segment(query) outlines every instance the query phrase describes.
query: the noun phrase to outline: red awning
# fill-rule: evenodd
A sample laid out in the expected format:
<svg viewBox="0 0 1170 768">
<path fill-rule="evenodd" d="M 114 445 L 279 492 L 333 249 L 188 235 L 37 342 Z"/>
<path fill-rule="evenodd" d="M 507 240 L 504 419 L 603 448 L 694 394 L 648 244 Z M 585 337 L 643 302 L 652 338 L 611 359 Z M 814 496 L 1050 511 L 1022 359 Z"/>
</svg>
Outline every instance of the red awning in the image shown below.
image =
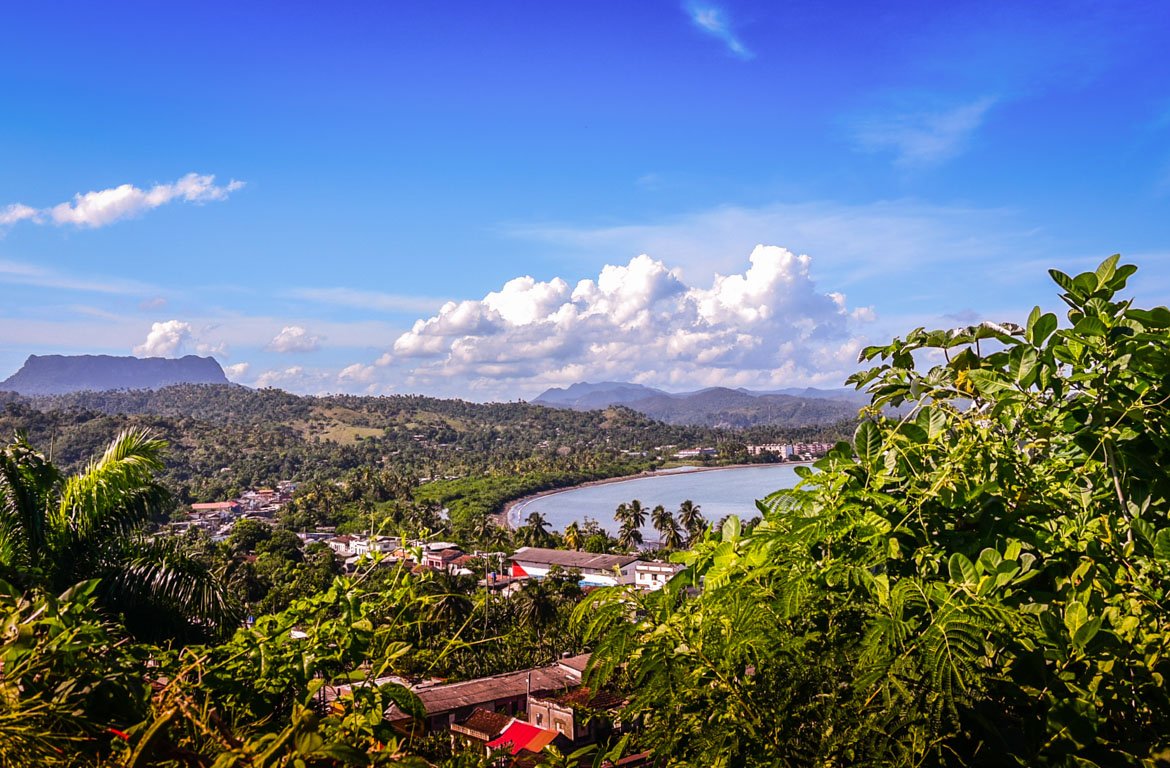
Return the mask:
<svg viewBox="0 0 1170 768">
<path fill-rule="evenodd" d="M 511 755 L 516 755 L 522 750 L 533 752 L 539 752 L 556 738 L 557 733 L 519 720 L 514 720 L 501 734 L 498 738 L 488 743 L 489 748 L 496 749 L 510 746 Z"/>
</svg>

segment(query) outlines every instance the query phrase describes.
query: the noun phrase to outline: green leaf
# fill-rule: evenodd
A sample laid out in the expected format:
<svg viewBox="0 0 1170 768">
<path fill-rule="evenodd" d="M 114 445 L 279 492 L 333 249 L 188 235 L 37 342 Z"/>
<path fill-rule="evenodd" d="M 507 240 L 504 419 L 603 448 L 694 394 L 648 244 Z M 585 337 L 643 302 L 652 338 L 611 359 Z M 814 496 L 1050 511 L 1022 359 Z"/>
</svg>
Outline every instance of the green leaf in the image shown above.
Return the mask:
<svg viewBox="0 0 1170 768">
<path fill-rule="evenodd" d="M 882 445 L 882 438 L 878 428 L 872 421 L 866 420 L 860 423 L 855 430 L 854 437 L 854 449 L 862 463 L 870 466 L 880 453 Z"/>
<path fill-rule="evenodd" d="M 1056 269 L 1050 269 L 1049 274 L 1052 280 L 1069 294 L 1073 295 L 1077 295 L 1077 289 L 1072 278 L 1066 274 Z"/>
<path fill-rule="evenodd" d="M 1072 641 L 1074 646 L 1083 650 L 1098 632 L 1103 621 L 1098 617 L 1089 620 L 1082 624 L 1072 635 Z"/>
<path fill-rule="evenodd" d="M 942 408 L 927 406 L 922 409 L 917 418 L 919 425 L 925 429 L 929 438 L 933 440 L 946 430 L 948 421 L 946 413 Z"/>
<path fill-rule="evenodd" d="M 1163 528 L 1156 533 L 1154 537 L 1154 553 L 1157 558 L 1164 561 L 1170 561 L 1170 528 Z"/>
<path fill-rule="evenodd" d="M 948 562 L 948 569 L 951 580 L 956 583 L 974 586 L 978 580 L 978 576 L 974 564 L 964 554 L 955 552 L 950 558 Z"/>
<path fill-rule="evenodd" d="M 1027 332 L 1027 338 L 1033 345 L 1038 346 L 1042 345 L 1049 336 L 1055 331 L 1058 326 L 1058 320 L 1055 314 L 1051 313 L 1039 314 L 1039 307 L 1036 307 L 1033 312 L 1036 316 L 1034 320 L 1030 317 Z"/>
<path fill-rule="evenodd" d="M 722 540 L 725 542 L 733 541 L 739 538 L 741 534 L 741 523 L 737 515 L 730 515 L 724 522 L 722 529 Z"/>
<path fill-rule="evenodd" d="M 1073 332 L 1082 336 L 1093 337 L 1097 337 L 1106 335 L 1108 331 L 1107 327 L 1099 318 L 1086 316 L 1080 319 L 1073 328 Z"/>
<path fill-rule="evenodd" d="M 985 370 L 970 370 L 967 375 L 970 381 L 978 390 L 984 396 L 991 397 L 1006 390 L 1011 389 L 1011 385 L 997 372 Z"/>
<path fill-rule="evenodd" d="M 1031 386 L 1035 378 L 1036 368 L 1038 361 L 1038 355 L 1034 347 L 1020 346 L 1012 350 L 1009 357 L 1009 371 L 1016 383 L 1025 388 Z"/>
<path fill-rule="evenodd" d="M 1088 612 L 1085 606 L 1078 601 L 1072 601 L 1066 605 L 1064 612 L 1064 622 L 1070 636 L 1071 637 L 1075 635 L 1078 629 L 1088 621 Z"/>
<path fill-rule="evenodd" d="M 1096 269 L 1095 274 L 1098 284 L 1102 286 L 1107 285 L 1113 278 L 1121 254 L 1114 254 L 1102 262 Z"/>
</svg>

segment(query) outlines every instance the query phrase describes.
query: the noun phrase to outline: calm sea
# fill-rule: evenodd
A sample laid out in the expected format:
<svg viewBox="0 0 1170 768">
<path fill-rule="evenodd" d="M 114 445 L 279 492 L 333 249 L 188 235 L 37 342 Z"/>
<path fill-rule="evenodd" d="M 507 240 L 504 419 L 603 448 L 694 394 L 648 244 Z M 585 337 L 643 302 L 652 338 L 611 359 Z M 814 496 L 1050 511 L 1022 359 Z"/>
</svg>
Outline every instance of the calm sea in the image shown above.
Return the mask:
<svg viewBox="0 0 1170 768">
<path fill-rule="evenodd" d="M 572 521 L 582 521 L 587 517 L 597 520 L 603 528 L 613 533 L 618 527 L 613 520 L 613 512 L 619 504 L 637 499 L 649 510 L 660 503 L 675 512 L 681 502 L 688 499 L 699 505 L 706 520 L 713 522 L 731 513 L 748 519 L 757 513 L 754 502 L 775 490 L 794 486 L 798 480 L 792 465 L 762 465 L 691 473 L 665 473 L 613 483 L 570 489 L 545 496 L 518 505 L 511 510 L 511 520 L 516 525 L 533 511 L 540 511 L 549 522 L 552 528 L 559 531 Z M 648 521 L 644 531 L 647 538 L 658 538 Z"/>
</svg>

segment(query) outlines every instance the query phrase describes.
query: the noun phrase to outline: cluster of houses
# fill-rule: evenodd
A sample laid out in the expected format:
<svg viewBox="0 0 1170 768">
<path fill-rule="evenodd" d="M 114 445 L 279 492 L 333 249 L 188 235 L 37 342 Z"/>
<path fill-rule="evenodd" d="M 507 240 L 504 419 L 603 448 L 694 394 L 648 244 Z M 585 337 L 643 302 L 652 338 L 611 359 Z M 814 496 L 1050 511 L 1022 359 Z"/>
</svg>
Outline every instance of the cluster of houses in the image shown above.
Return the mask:
<svg viewBox="0 0 1170 768">
<path fill-rule="evenodd" d="M 244 519 L 254 519 L 270 525 L 274 524 L 279 510 L 292 499 L 298 484 L 288 481 L 281 481 L 273 488 L 250 489 L 237 498 L 225 501 L 191 504 L 191 512 L 185 520 L 173 522 L 167 526 L 171 532 L 180 533 L 194 529 L 202 530 L 214 540 L 225 540 L 237 521 Z"/>
<path fill-rule="evenodd" d="M 585 589 L 628 584 L 647 591 L 659 589 L 683 567 L 676 564 L 646 559 L 636 555 L 597 554 L 587 552 L 522 546 L 509 556 L 506 552 L 465 552 L 455 543 L 438 541 L 404 541 L 399 537 L 380 536 L 336 535 L 325 533 L 297 534 L 306 542 L 321 541 L 351 568 L 356 567 L 363 558 L 377 554 L 383 564 L 409 562 L 416 567 L 446 572 L 455 575 L 473 575 L 471 566 L 478 560 L 483 566 L 484 577 L 478 585 L 495 593 L 510 594 L 520 589 L 528 579 L 545 579 L 553 569 L 578 576 L 580 585 Z"/>
<path fill-rule="evenodd" d="M 585 745 L 597 743 L 622 728 L 616 714 L 626 700 L 614 692 L 591 690 L 583 684 L 583 679 L 590 655 L 567 656 L 550 665 L 456 683 L 422 683 L 412 687 L 426 714 L 420 722 L 392 704 L 385 717 L 403 733 L 448 733 L 453 741 L 492 752 L 501 750 L 511 756 L 510 766 L 531 765 L 542 749 L 551 744 L 566 754 Z M 641 755 L 634 759 L 626 758 L 619 764 L 625 766 L 649 765 L 649 755 Z"/>
</svg>

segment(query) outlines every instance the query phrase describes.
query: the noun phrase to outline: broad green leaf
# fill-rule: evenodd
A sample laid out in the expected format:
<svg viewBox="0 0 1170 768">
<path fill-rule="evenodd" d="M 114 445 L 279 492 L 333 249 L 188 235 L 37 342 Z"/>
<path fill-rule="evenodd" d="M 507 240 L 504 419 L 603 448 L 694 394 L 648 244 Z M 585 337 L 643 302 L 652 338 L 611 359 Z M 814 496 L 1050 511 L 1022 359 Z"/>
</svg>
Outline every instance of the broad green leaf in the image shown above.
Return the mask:
<svg viewBox="0 0 1170 768">
<path fill-rule="evenodd" d="M 967 372 L 968 379 L 983 396 L 991 397 L 1012 387 L 998 372 L 983 370 L 972 370 Z"/>
<path fill-rule="evenodd" d="M 927 406 L 922 409 L 917 418 L 919 425 L 925 429 L 929 438 L 933 440 L 945 431 L 947 426 L 947 415 L 943 409 L 936 407 Z"/>
<path fill-rule="evenodd" d="M 1095 274 L 1098 284 L 1102 286 L 1107 285 L 1113 278 L 1121 254 L 1114 254 L 1103 261 L 1096 269 Z"/>
<path fill-rule="evenodd" d="M 1072 636 L 1072 643 L 1078 648 L 1083 650 L 1086 645 L 1090 642 L 1100 629 L 1102 621 L 1100 617 L 1089 620 L 1083 623 L 1075 632 Z"/>
<path fill-rule="evenodd" d="M 1088 612 L 1085 606 L 1078 601 L 1072 601 L 1066 605 L 1064 612 L 1064 622 L 1070 636 L 1074 636 L 1077 631 L 1088 619 Z"/>
<path fill-rule="evenodd" d="M 865 419 L 856 427 L 854 435 L 854 449 L 862 463 L 868 466 L 874 462 L 882 449 L 882 439 L 879 428 L 871 421 Z"/>
<path fill-rule="evenodd" d="M 1028 331 L 1028 340 L 1034 345 L 1038 346 L 1042 345 L 1049 336 L 1055 331 L 1058 326 L 1058 319 L 1054 313 L 1045 313 L 1038 316 L 1034 323 L 1030 323 Z"/>
<path fill-rule="evenodd" d="M 1154 537 L 1154 554 L 1159 560 L 1170 561 L 1170 528 L 1163 528 L 1156 533 Z"/>
<path fill-rule="evenodd" d="M 1072 278 L 1068 275 L 1056 269 L 1049 269 L 1049 275 L 1053 281 L 1069 294 L 1077 294 L 1077 289 Z"/>
<path fill-rule="evenodd" d="M 1019 346 L 1012 350 L 1009 357 L 1009 371 L 1016 383 L 1025 388 L 1031 386 L 1035 378 L 1036 368 L 1038 361 L 1038 355 L 1034 348 L 1026 346 Z"/>
<path fill-rule="evenodd" d="M 730 515 L 724 522 L 722 528 L 722 542 L 730 542 L 739 538 L 741 534 L 741 523 L 737 515 Z"/>
<path fill-rule="evenodd" d="M 974 586 L 978 580 L 978 576 L 974 564 L 966 556 L 961 553 L 953 553 L 949 559 L 948 564 L 948 570 L 950 577 L 953 582 Z"/>
<path fill-rule="evenodd" d="M 1099 318 L 1087 316 L 1080 319 L 1073 328 L 1073 332 L 1082 336 L 1093 337 L 1097 337 L 1106 335 L 1108 331 L 1107 327 Z"/>
<path fill-rule="evenodd" d="M 1091 272 L 1084 272 L 1073 278 L 1074 285 L 1083 296 L 1087 296 L 1098 290 L 1099 284 L 1096 274 Z"/>
</svg>

